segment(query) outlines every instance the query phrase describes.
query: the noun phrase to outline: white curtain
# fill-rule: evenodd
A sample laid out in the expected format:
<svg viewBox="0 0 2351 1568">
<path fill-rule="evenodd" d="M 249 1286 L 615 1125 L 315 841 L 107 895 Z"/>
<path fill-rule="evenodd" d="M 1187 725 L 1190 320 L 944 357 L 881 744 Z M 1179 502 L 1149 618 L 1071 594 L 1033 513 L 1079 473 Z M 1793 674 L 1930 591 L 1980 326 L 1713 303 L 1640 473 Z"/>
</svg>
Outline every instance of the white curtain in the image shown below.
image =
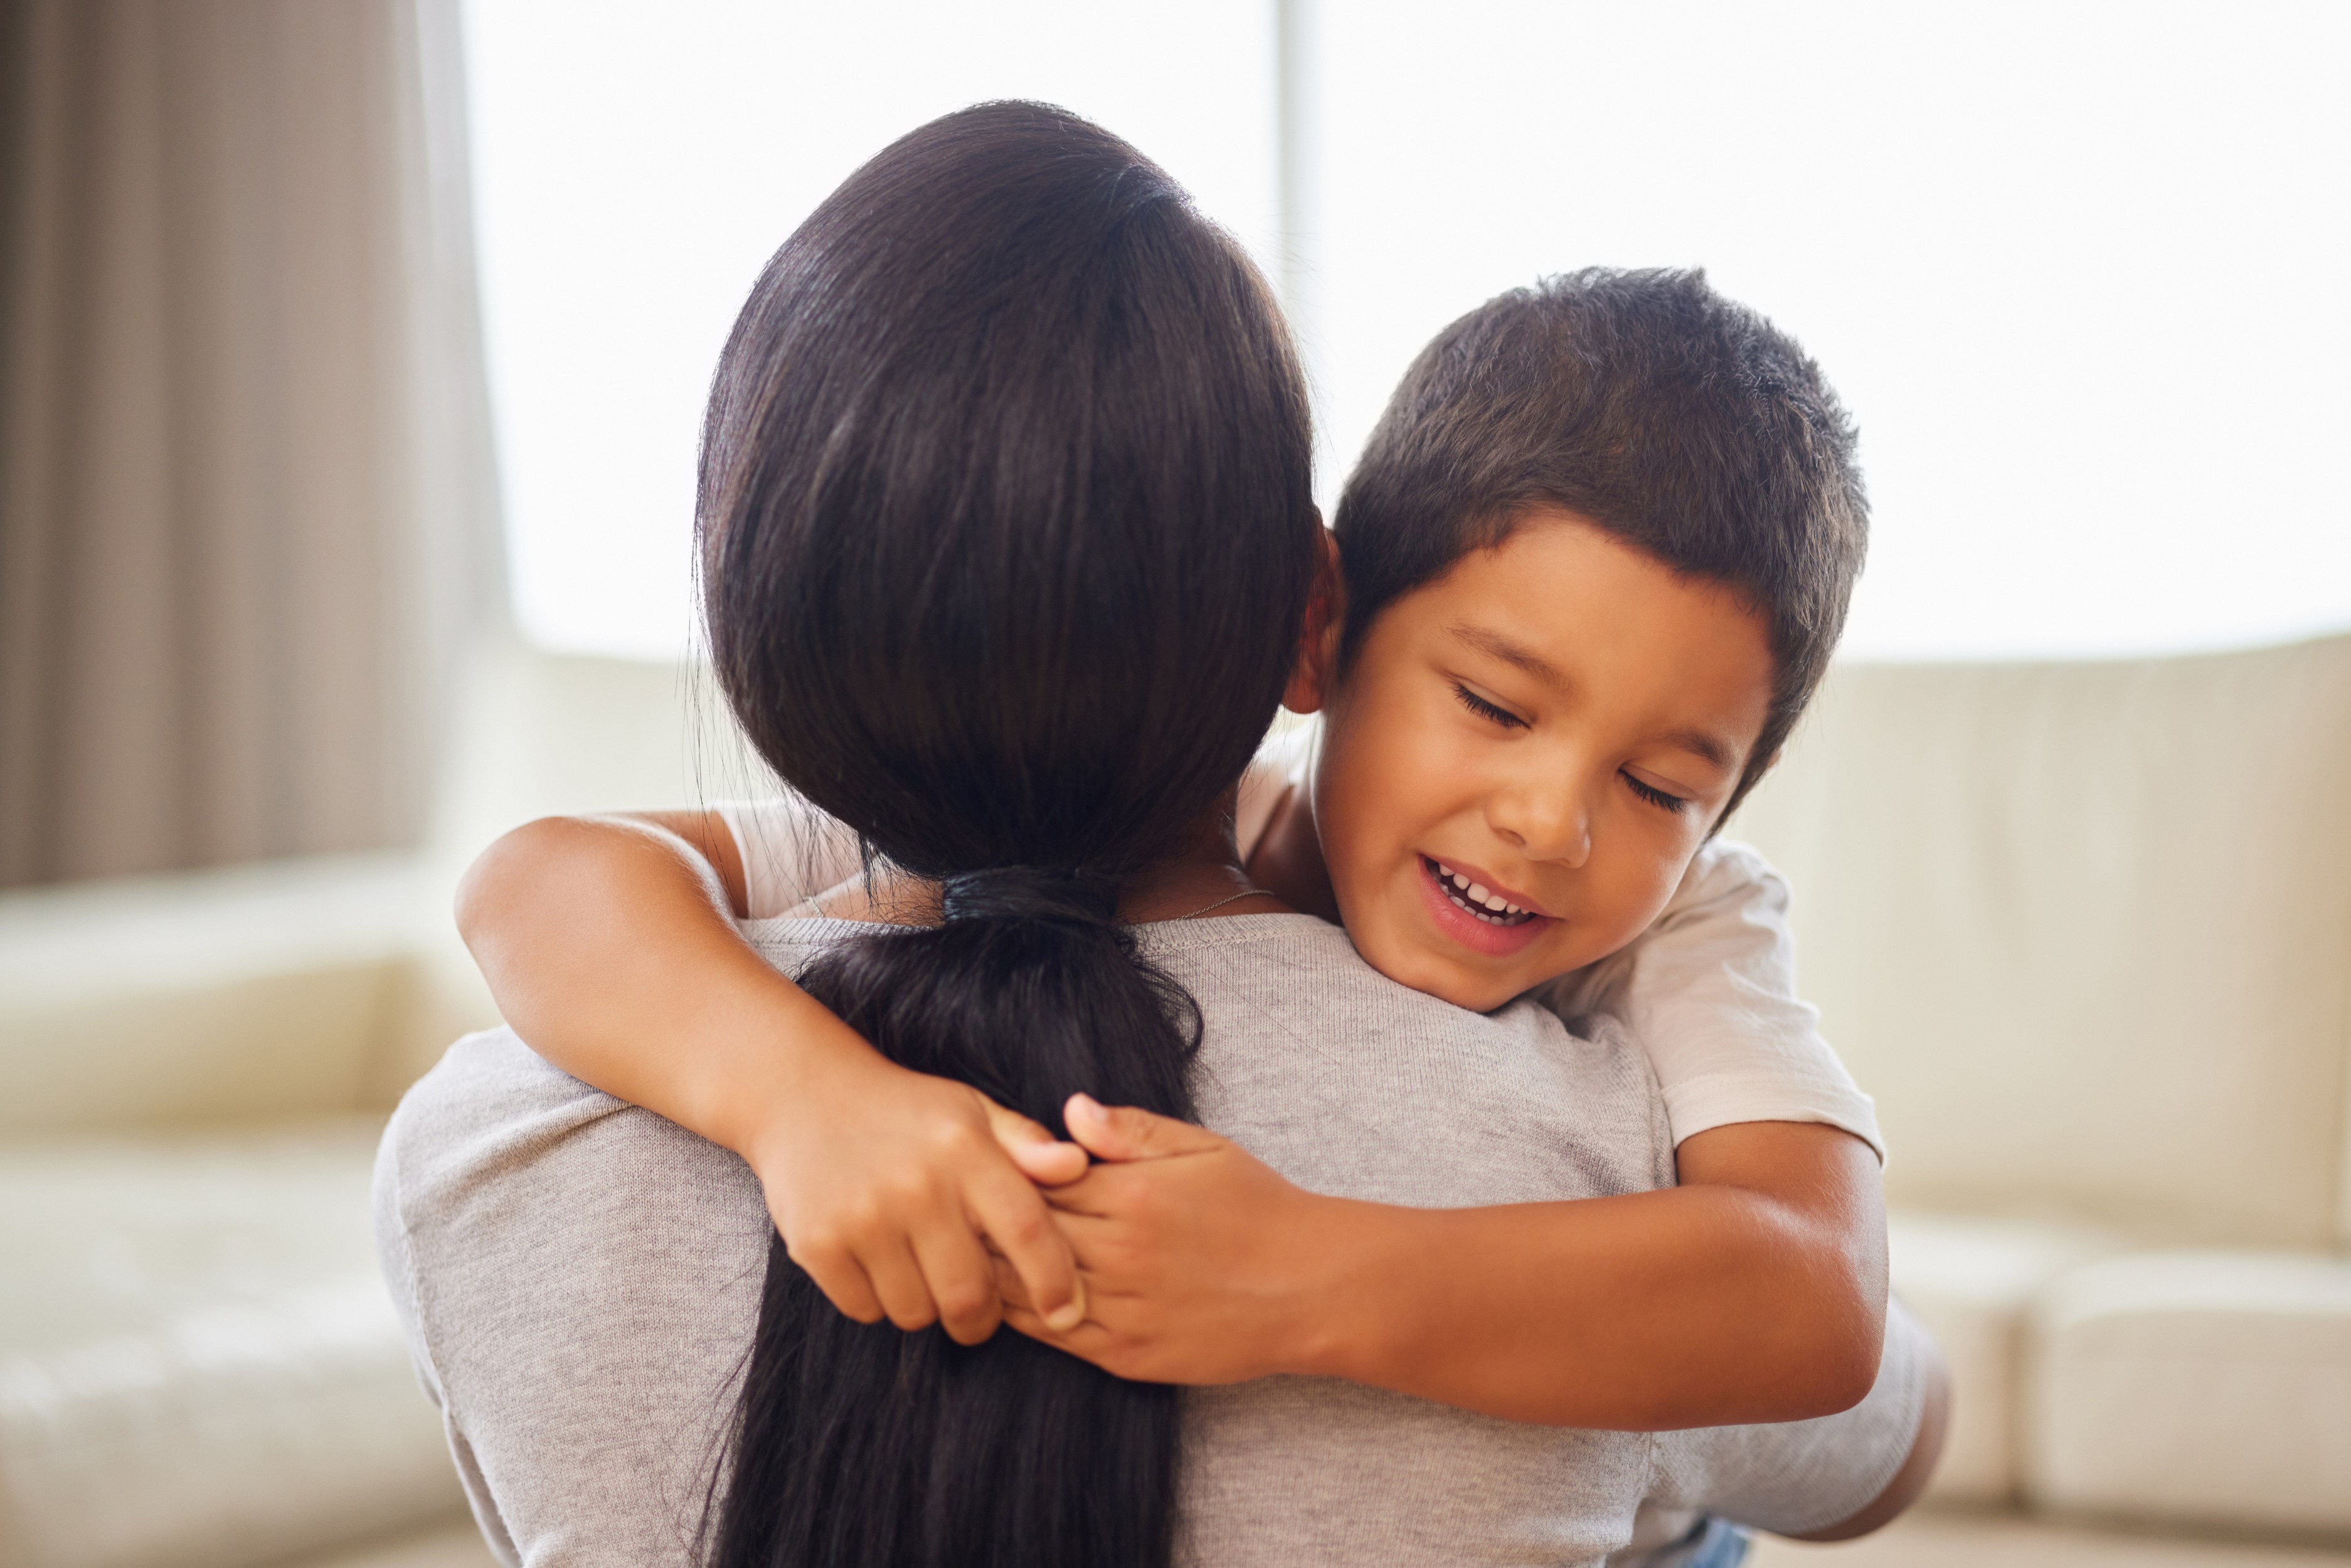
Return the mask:
<svg viewBox="0 0 2351 1568">
<path fill-rule="evenodd" d="M 0 886 L 400 844 L 416 834 L 455 657 L 482 616 L 504 604 L 476 315 L 455 0 L 0 0 L 7 95 L 0 110 Z"/>
</svg>

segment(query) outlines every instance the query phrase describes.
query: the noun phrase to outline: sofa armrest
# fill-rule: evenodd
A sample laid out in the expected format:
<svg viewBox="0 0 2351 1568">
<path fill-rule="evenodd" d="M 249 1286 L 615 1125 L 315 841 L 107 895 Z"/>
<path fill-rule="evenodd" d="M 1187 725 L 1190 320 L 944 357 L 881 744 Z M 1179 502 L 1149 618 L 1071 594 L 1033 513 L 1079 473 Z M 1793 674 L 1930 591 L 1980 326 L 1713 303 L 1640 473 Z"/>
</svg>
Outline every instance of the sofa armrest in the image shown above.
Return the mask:
<svg viewBox="0 0 2351 1568">
<path fill-rule="evenodd" d="M 353 1110 L 371 1098 L 372 1063 L 400 1006 L 420 917 L 420 878 L 406 857 L 338 857 L 0 895 L 0 1135 L 245 1119 Z"/>
</svg>

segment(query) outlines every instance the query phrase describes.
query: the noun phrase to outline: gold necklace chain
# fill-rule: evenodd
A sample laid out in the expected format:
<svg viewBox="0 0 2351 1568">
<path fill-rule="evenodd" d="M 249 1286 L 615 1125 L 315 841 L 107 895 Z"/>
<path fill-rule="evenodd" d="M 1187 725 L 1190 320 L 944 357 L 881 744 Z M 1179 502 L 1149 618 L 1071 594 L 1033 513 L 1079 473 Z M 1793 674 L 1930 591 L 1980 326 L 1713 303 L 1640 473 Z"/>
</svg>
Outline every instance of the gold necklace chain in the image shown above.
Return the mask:
<svg viewBox="0 0 2351 1568">
<path fill-rule="evenodd" d="M 1196 918 L 1243 899 L 1260 895 L 1272 896 L 1262 889 L 1249 887 L 1230 894 L 1175 918 L 1179 919 Z M 783 918 L 804 917 L 824 919 L 818 897 L 813 895 L 784 911 Z"/>
<path fill-rule="evenodd" d="M 1246 898 L 1264 894 L 1265 890 L 1249 887 L 1203 906 L 1177 918 L 1182 919 L 1196 918 L 1228 904 Z"/>
</svg>

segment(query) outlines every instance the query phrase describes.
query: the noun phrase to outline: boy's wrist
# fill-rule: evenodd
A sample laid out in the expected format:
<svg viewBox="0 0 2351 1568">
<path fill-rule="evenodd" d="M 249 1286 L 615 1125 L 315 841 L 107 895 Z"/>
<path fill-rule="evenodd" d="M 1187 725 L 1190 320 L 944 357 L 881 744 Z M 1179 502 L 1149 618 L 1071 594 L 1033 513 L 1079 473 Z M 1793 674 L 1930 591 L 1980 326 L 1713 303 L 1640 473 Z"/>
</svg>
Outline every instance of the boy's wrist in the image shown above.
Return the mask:
<svg viewBox="0 0 2351 1568">
<path fill-rule="evenodd" d="M 898 1071 L 860 1035 L 792 986 L 782 1018 L 764 1007 L 757 1019 L 713 1020 L 741 1044 L 714 1057 L 723 1069 L 709 1076 L 699 1133 L 760 1169 L 779 1145 L 799 1135 L 810 1119 L 834 1116 L 846 1100 L 871 1092 L 875 1078 Z"/>
<path fill-rule="evenodd" d="M 1304 1279 L 1285 1312 L 1280 1371 L 1378 1385 L 1380 1373 L 1393 1358 L 1412 1262 L 1408 1211 L 1386 1205 L 1306 1194 L 1281 1244 L 1293 1259 L 1304 1260 Z"/>
</svg>

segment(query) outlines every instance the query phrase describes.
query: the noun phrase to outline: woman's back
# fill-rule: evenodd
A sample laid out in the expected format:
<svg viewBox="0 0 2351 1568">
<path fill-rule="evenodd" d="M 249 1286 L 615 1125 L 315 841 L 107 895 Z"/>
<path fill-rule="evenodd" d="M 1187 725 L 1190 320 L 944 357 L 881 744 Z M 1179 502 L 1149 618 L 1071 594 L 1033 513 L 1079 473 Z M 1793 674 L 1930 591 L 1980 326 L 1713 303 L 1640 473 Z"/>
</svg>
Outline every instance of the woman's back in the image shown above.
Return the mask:
<svg viewBox="0 0 2351 1568">
<path fill-rule="evenodd" d="M 419 1364 L 446 1413 L 479 1513 L 530 1564 L 687 1563 L 737 1393 L 772 1230 L 756 1180 L 735 1156 L 565 1077 L 501 1030 L 461 1042 L 405 1102 L 388 1135 L 378 1174 L 378 1232 Z M 1368 968 L 1338 929 L 1301 915 L 1174 921 L 1138 928 L 1144 952 L 1196 998 L 1206 1027 L 1191 1079 L 1200 1118 L 1310 1190 L 1419 1207 L 1460 1207 L 1639 1191 L 1671 1182 L 1672 1156 L 1661 1104 L 1640 1051 L 1611 1028 L 1581 1040 L 1531 1003 L 1475 1016 L 1396 985 Z M 1332 1379 L 1280 1378 L 1186 1393 L 1178 1556 L 1199 1563 L 1593 1563 L 1622 1543 L 1653 1480 L 1656 1439 L 1507 1423 Z M 794 971 L 861 926 L 788 920 L 749 928 L 772 963 Z"/>
<path fill-rule="evenodd" d="M 1305 382 L 1262 276 L 1162 170 L 1102 129 L 1045 105 L 980 104 L 912 131 L 850 176 L 784 243 L 755 285 L 717 364 L 702 445 L 696 528 L 712 667 L 746 736 L 781 781 L 856 831 L 868 856 L 937 893 L 937 924 L 846 935 L 797 976 L 802 988 L 896 1067 L 961 1084 L 1055 1131 L 1072 1094 L 1185 1117 L 1195 1019 L 1188 998 L 1139 956 L 1118 912 L 1203 906 L 1238 878 L 1217 841 L 1227 798 L 1275 713 L 1304 622 L 1319 547 Z M 977 1345 L 853 1321 L 828 1293 L 823 1245 L 804 1260 L 777 1238 L 729 1452 L 730 1478 L 710 1542 L 713 1568 L 1154 1568 L 1170 1558 L 1181 1431 L 1173 1388 L 1126 1379 L 1015 1336 Z"/>
</svg>

